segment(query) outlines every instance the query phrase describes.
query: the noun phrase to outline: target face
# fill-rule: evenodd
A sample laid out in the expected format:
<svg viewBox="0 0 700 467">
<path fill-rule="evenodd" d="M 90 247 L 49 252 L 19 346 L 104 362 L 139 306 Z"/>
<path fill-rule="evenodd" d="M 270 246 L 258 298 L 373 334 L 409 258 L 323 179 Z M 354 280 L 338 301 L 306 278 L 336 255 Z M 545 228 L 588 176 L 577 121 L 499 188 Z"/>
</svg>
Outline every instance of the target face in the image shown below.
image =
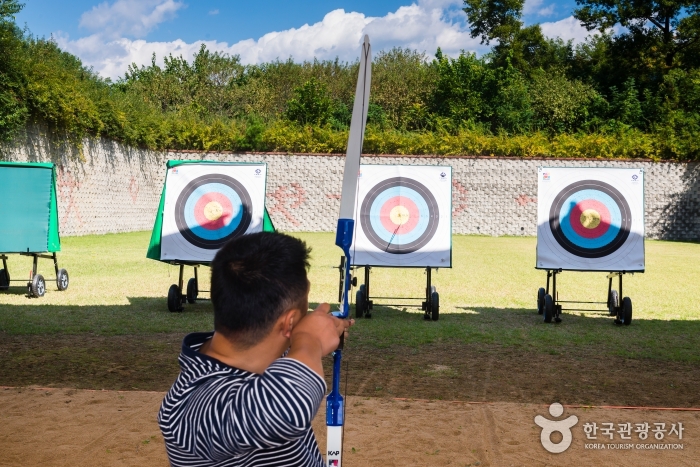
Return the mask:
<svg viewBox="0 0 700 467">
<path fill-rule="evenodd" d="M 636 271 L 644 269 L 643 230 L 643 172 L 639 169 L 569 168 L 539 168 L 539 186 L 538 209 L 539 213 L 537 266 L 541 268 L 589 270 L 612 270 Z"/>
<path fill-rule="evenodd" d="M 567 251 L 582 258 L 602 258 L 615 252 L 623 245 L 629 236 L 631 225 L 631 213 L 629 205 L 619 191 L 607 183 L 593 180 L 586 180 L 571 184 L 559 193 L 555 198 L 550 211 L 550 227 L 555 240 Z"/>
<path fill-rule="evenodd" d="M 360 265 L 422 267 L 426 266 L 451 267 L 451 171 L 449 167 L 421 166 L 378 166 L 362 165 L 358 196 L 358 207 L 353 264 Z"/>
<path fill-rule="evenodd" d="M 218 250 L 230 239 L 243 235 L 250 225 L 252 206 L 250 195 L 242 184 L 231 177 L 217 174 L 211 174 L 202 176 L 188 183 L 178 198 L 175 207 L 175 220 L 181 234 L 192 244 L 200 248 Z"/>
<path fill-rule="evenodd" d="M 363 231 L 372 244 L 382 251 L 394 254 L 405 254 L 414 252 L 426 246 L 436 233 L 439 221 L 439 209 L 436 199 L 425 186 L 419 182 L 409 178 L 395 177 L 380 182 L 371 189 L 362 204 L 360 220 Z"/>
<path fill-rule="evenodd" d="M 262 230 L 262 220 L 264 213 L 265 185 L 265 166 L 261 164 L 200 164 L 195 163 L 179 165 L 169 170 L 166 180 L 166 200 L 164 208 L 161 244 L 161 259 L 166 260 L 196 261 L 209 262 L 223 245 L 230 240 L 245 234 Z"/>
</svg>

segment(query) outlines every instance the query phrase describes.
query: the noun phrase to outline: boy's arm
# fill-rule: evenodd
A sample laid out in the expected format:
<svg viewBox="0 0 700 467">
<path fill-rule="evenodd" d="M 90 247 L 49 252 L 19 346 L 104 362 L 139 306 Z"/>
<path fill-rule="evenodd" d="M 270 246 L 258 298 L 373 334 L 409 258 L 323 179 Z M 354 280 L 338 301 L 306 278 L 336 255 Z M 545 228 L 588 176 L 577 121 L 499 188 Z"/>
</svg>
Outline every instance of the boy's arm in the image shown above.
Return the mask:
<svg viewBox="0 0 700 467">
<path fill-rule="evenodd" d="M 340 337 L 350 326 L 354 324 L 354 320 L 342 320 L 329 314 L 330 306 L 325 303 L 320 305 L 316 310 L 306 315 L 293 329 L 290 336 L 291 344 L 287 357 L 300 361 L 315 371 L 319 376 L 323 377 L 322 357 L 334 351 L 339 345 Z"/>
</svg>

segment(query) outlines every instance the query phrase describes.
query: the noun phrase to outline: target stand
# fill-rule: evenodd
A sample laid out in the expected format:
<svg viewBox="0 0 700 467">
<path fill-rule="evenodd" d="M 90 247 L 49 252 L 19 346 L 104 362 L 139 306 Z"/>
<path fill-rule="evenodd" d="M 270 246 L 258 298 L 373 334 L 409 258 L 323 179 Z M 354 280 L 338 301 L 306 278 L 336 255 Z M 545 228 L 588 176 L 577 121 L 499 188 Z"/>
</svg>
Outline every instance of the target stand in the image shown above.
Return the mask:
<svg viewBox="0 0 700 467">
<path fill-rule="evenodd" d="M 644 206 L 643 169 L 539 167 L 538 172 L 538 227 L 536 268 L 546 270 L 546 287 L 539 287 L 537 294 L 537 312 L 543 316 L 544 323 L 561 322 L 562 311 L 603 312 L 613 317 L 616 325 L 629 325 L 632 321 L 632 299 L 623 295 L 623 276 L 645 272 L 644 248 Z M 589 301 L 559 300 L 556 277 L 564 271 L 576 271 L 607 272 L 608 285 L 606 301 Z M 564 306 L 583 306 L 604 304 L 604 308 L 564 308 Z M 617 290 L 612 288 L 617 277 Z"/>
<path fill-rule="evenodd" d="M 425 296 L 421 297 L 396 297 L 374 296 L 370 296 L 370 282 L 371 270 L 377 266 L 355 266 L 351 267 L 351 271 L 356 271 L 362 267 L 364 270 L 364 283 L 360 285 L 358 289 L 355 293 L 355 318 L 371 318 L 374 305 L 404 307 L 420 307 L 424 312 L 424 319 L 435 321 L 439 320 L 439 294 L 435 286 L 432 285 L 432 271 L 437 268 L 426 267 L 425 271 L 426 275 L 426 281 Z M 343 256 L 338 267 L 340 272 L 339 285 L 339 301 L 342 301 L 343 285 L 343 277 L 345 269 L 345 257 Z M 392 300 L 407 301 L 408 303 L 375 302 L 376 299 L 383 300 Z M 352 287 L 357 287 L 358 282 L 356 276 L 351 276 L 350 281 Z M 423 300 L 420 305 L 414 303 L 419 300 Z"/>
<path fill-rule="evenodd" d="M 371 317 L 374 305 L 406 307 L 420 307 L 424 312 L 424 319 L 435 321 L 439 319 L 439 295 L 432 281 L 432 272 L 441 268 L 450 268 L 452 257 L 451 227 L 452 199 L 452 167 L 445 166 L 361 165 L 359 177 L 354 242 L 351 248 L 352 272 L 364 267 L 364 282 L 355 293 L 357 318 Z M 370 273 L 376 268 L 425 268 L 426 285 L 423 297 L 394 297 L 371 295 Z M 341 257 L 341 285 L 344 264 Z M 352 278 L 352 284 L 357 287 L 357 278 Z"/>
<path fill-rule="evenodd" d="M 632 300 L 628 297 L 624 297 L 620 300 L 623 295 L 623 275 L 628 274 L 632 275 L 635 273 L 619 272 L 612 272 L 607 275 L 608 282 L 607 301 L 571 301 L 558 299 L 557 282 L 557 275 L 561 274 L 563 270 L 547 270 L 546 288 L 538 288 L 537 299 L 537 306 L 538 314 L 543 315 L 545 323 L 555 322 L 560 324 L 562 311 L 603 312 L 615 317 L 614 323 L 618 325 L 630 325 L 632 321 Z M 573 308 L 563 308 L 562 304 L 595 305 L 605 305 L 607 309 Z M 618 280 L 618 290 L 613 290 L 613 281 L 616 276 Z M 550 277 L 552 286 L 550 295 Z"/>
<path fill-rule="evenodd" d="M 168 161 L 166 178 L 147 256 L 146 257 L 179 267 L 178 283 L 170 285 L 167 296 L 167 307 L 170 312 L 183 312 L 185 303 L 194 304 L 198 301 L 208 301 L 211 297 L 201 297 L 200 293 L 209 293 L 209 290 L 201 290 L 198 269 L 203 266 L 209 266 L 218 250 L 231 240 L 246 234 L 263 231 L 275 231 L 265 205 L 266 164 L 260 163 L 233 163 L 209 161 Z M 188 266 L 193 268 L 193 277 L 189 278 L 185 289 L 185 270 Z"/>
<path fill-rule="evenodd" d="M 0 272 L 0 291 L 7 291 L 14 282 L 26 284 L 27 296 L 37 298 L 46 295 L 46 280 L 55 280 L 59 291 L 65 291 L 69 285 L 69 277 L 67 271 L 58 267 L 57 252 L 61 251 L 58 217 L 55 167 L 53 163 L 22 163 L 0 162 L 0 258 L 2 265 Z M 32 267 L 28 282 L 24 279 L 11 279 L 8 263 L 8 254 L 32 257 Z M 45 278 L 38 270 L 38 259 L 49 259 L 53 261 L 55 274 L 55 278 Z"/>
</svg>

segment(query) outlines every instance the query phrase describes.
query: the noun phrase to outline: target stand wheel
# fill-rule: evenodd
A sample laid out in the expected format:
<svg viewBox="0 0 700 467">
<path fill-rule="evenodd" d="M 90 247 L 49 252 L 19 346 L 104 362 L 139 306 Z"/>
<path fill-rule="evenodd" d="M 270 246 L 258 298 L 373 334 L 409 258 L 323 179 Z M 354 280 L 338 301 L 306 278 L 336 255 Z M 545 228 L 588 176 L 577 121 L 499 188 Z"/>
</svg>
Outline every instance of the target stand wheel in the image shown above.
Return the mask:
<svg viewBox="0 0 700 467">
<path fill-rule="evenodd" d="M 608 304 L 609 316 L 617 316 L 620 305 L 619 296 L 617 290 L 611 290 L 609 295 Z"/>
<path fill-rule="evenodd" d="M 538 314 L 542 315 L 544 310 L 544 297 L 546 293 L 545 289 L 541 287 L 541 288 L 538 289 L 537 298 L 537 308 Z"/>
<path fill-rule="evenodd" d="M 66 291 L 69 285 L 69 277 L 68 272 L 64 269 L 59 269 L 57 275 L 56 279 L 57 287 L 59 291 Z"/>
<path fill-rule="evenodd" d="M 619 318 L 622 324 L 626 325 L 630 325 L 632 321 L 632 300 L 628 297 L 624 297 L 622 301 L 620 316 Z"/>
<path fill-rule="evenodd" d="M 0 269 L 0 291 L 4 291 L 8 290 L 10 283 L 10 277 L 9 273 L 10 272 L 5 269 Z"/>
<path fill-rule="evenodd" d="M 554 316 L 555 307 L 552 296 L 548 294 L 544 296 L 543 319 L 545 323 L 551 323 Z"/>
<path fill-rule="evenodd" d="M 366 308 L 365 285 L 361 285 L 359 289 L 356 293 L 356 310 L 355 315 L 356 319 L 362 318 L 365 314 Z"/>
<path fill-rule="evenodd" d="M 169 288 L 167 300 L 168 310 L 171 312 L 179 312 L 183 311 L 181 291 L 177 285 L 173 284 Z"/>
<path fill-rule="evenodd" d="M 190 278 L 187 284 L 187 288 L 186 297 L 188 303 L 192 304 L 196 303 L 196 300 L 198 296 L 198 286 L 196 278 Z"/>
<path fill-rule="evenodd" d="M 46 290 L 45 281 L 42 275 L 36 273 L 29 284 L 29 291 L 31 296 L 37 298 L 44 296 Z"/>
<path fill-rule="evenodd" d="M 431 308 L 431 317 L 432 321 L 437 321 L 439 318 L 439 295 L 437 291 L 433 291 L 431 294 L 430 306 Z"/>
</svg>

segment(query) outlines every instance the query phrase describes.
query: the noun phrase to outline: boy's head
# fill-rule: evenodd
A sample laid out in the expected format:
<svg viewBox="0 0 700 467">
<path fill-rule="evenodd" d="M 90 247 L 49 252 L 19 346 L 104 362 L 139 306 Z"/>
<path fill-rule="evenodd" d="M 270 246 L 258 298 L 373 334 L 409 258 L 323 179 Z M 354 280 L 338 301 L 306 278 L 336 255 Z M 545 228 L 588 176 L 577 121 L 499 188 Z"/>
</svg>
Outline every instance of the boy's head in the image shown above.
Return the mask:
<svg viewBox="0 0 700 467">
<path fill-rule="evenodd" d="M 303 241 L 284 234 L 267 232 L 260 232 L 239 237 L 228 242 L 216 255 L 211 264 L 211 297 L 215 313 L 215 330 L 242 346 L 249 347 L 261 341 L 271 330 L 275 322 L 287 311 L 294 308 L 307 312 L 309 283 L 307 277 L 310 250 Z"/>
</svg>

